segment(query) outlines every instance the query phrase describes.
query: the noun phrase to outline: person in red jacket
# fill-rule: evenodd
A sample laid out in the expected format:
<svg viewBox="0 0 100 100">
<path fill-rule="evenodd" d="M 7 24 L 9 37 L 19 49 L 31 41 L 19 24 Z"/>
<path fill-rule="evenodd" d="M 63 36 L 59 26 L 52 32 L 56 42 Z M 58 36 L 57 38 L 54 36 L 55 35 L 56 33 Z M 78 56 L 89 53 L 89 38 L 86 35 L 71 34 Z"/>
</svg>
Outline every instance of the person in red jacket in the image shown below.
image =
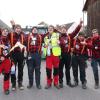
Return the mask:
<svg viewBox="0 0 100 100">
<path fill-rule="evenodd" d="M 41 77 L 40 79 L 41 71 L 40 73 L 41 65 L 41 50 L 42 42 L 42 38 L 40 34 L 38 34 L 38 31 L 36 27 L 33 27 L 31 32 L 33 33 L 29 33 L 28 36 L 27 51 L 28 51 L 27 64 L 28 70 L 29 84 L 27 87 L 28 89 L 32 88 L 34 79 L 34 75 L 35 75 L 36 87 L 39 89 L 41 89 L 41 85 L 40 81 Z"/>
<path fill-rule="evenodd" d="M 0 36 L 2 32 L 1 30 L 2 30 L 0 27 Z"/>
<path fill-rule="evenodd" d="M 97 89 L 99 88 L 99 81 L 98 68 L 98 64 L 100 67 L 100 36 L 97 29 L 93 29 L 92 31 L 92 35 L 93 34 L 91 39 L 92 41 L 90 45 L 90 47 L 92 51 L 92 56 L 91 54 L 92 59 L 91 64 L 93 71 L 94 76 L 95 84 L 94 88 Z"/>
<path fill-rule="evenodd" d="M 3 86 L 5 94 L 8 95 L 9 93 L 10 80 L 10 76 L 11 62 L 9 58 L 8 53 L 9 45 L 7 35 L 8 37 L 8 29 L 2 29 L 2 32 L 0 38 L 0 75 L 3 71 L 4 77 L 4 81 Z"/>
<path fill-rule="evenodd" d="M 85 73 L 86 65 L 86 61 L 88 57 L 88 50 L 87 45 L 84 44 L 86 43 L 84 33 L 79 33 L 78 37 L 74 39 L 73 44 L 73 48 L 72 63 L 72 67 L 73 71 L 74 81 L 76 83 L 74 83 L 76 87 L 78 84 L 78 68 L 79 66 L 80 75 L 80 79 L 82 84 L 82 88 L 85 89 L 87 88 L 86 83 L 86 71 Z"/>
<path fill-rule="evenodd" d="M 11 53 L 11 58 L 14 62 L 16 68 L 17 65 L 18 63 L 18 86 L 20 90 L 23 90 L 24 88 L 23 83 L 22 85 L 23 81 L 23 75 L 24 61 L 24 49 L 20 50 L 22 49 L 20 47 L 16 47 Z M 17 42 L 18 43 L 21 43 L 23 46 L 25 42 L 24 32 L 23 34 L 22 29 L 20 25 L 18 24 L 14 25 L 13 24 L 14 28 L 13 26 L 14 32 L 11 32 L 9 35 L 9 40 L 11 47 L 11 48 L 15 46 Z M 16 69 L 15 67 L 15 74 L 11 74 L 11 76 L 12 90 L 15 91 L 16 89 Z"/>
<path fill-rule="evenodd" d="M 67 32 L 67 31 L 65 26 L 62 26 L 61 31 L 60 41 L 61 53 L 60 61 L 59 68 L 59 85 L 62 89 L 63 85 L 63 75 L 64 73 L 63 72 L 64 66 L 65 64 L 65 69 L 66 83 L 68 86 L 73 87 L 73 85 L 71 83 L 70 73 L 71 61 L 71 50 L 72 42 L 73 38 L 77 35 L 80 30 L 80 29 L 82 26 L 82 21 L 80 21 L 80 23 L 72 33 L 68 35 Z"/>
</svg>

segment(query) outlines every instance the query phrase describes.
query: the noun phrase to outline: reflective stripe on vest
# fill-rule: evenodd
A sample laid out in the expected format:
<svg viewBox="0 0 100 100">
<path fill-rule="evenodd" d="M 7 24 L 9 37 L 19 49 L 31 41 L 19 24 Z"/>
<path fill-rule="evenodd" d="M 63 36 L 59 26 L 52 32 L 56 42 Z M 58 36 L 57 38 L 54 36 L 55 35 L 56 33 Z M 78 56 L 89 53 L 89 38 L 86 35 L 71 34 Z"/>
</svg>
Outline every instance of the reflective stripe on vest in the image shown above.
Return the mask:
<svg viewBox="0 0 100 100">
<path fill-rule="evenodd" d="M 68 46 L 68 53 L 70 51 L 71 47 L 71 40 L 69 34 L 68 37 L 68 41 L 69 39 Z"/>
<path fill-rule="evenodd" d="M 0 47 L 0 56 L 2 53 L 2 48 L 4 47 Z M 2 40 L 0 44 L 1 45 L 3 45 L 4 44 Z"/>
<path fill-rule="evenodd" d="M 13 34 L 15 33 L 11 33 L 11 47 L 13 47 Z"/>
<path fill-rule="evenodd" d="M 24 42 L 24 36 L 25 35 L 21 34 L 21 44 L 25 43 Z"/>
<path fill-rule="evenodd" d="M 41 35 L 38 35 L 40 39 L 40 43 L 38 51 L 39 53 L 41 49 L 42 39 Z"/>
<path fill-rule="evenodd" d="M 2 48 L 0 46 L 0 56 L 2 53 L 2 49 L 1 51 Z"/>
<path fill-rule="evenodd" d="M 28 51 L 29 53 L 29 49 L 30 41 L 30 34 L 29 32 L 28 39 Z"/>
<path fill-rule="evenodd" d="M 13 41 L 14 43 L 14 36 L 13 38 L 14 34 L 13 36 L 14 33 L 12 31 L 11 36 L 11 47 L 15 46 L 14 45 Z M 21 41 L 20 41 L 22 45 L 24 42 L 24 37 L 22 33 L 21 35 Z"/>
<path fill-rule="evenodd" d="M 59 36 L 57 36 L 57 33 L 52 33 L 51 39 L 49 39 L 48 40 L 47 35 L 44 40 L 46 46 L 44 47 L 46 47 L 45 52 L 48 53 L 46 52 L 49 45 L 50 40 L 51 42 L 52 52 L 54 56 L 60 56 L 61 54 L 61 49 L 59 45 L 58 46 L 58 41 L 57 41 L 59 38 Z"/>
</svg>

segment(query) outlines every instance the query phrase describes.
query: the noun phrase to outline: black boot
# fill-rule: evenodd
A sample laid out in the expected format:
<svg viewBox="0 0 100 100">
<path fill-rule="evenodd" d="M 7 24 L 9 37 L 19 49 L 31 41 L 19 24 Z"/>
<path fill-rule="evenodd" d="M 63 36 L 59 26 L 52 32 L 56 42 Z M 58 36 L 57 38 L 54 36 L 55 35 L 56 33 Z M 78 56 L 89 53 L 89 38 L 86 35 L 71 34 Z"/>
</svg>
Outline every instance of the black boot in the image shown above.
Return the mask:
<svg viewBox="0 0 100 100">
<path fill-rule="evenodd" d="M 45 89 L 47 89 L 52 88 L 50 87 L 52 86 L 47 84 L 45 87 Z"/>
<path fill-rule="evenodd" d="M 13 83 L 12 86 L 12 91 L 15 91 L 16 89 L 16 83 Z"/>
<path fill-rule="evenodd" d="M 95 82 L 95 84 L 94 88 L 97 89 L 99 88 L 99 82 Z"/>
<path fill-rule="evenodd" d="M 29 84 L 27 87 L 29 89 L 30 89 L 34 86 Z"/>
<path fill-rule="evenodd" d="M 9 95 L 10 91 L 8 90 L 6 90 L 5 93 L 5 95 Z"/>
<path fill-rule="evenodd" d="M 59 83 L 59 87 L 62 88 L 63 88 L 63 83 Z"/>
<path fill-rule="evenodd" d="M 78 86 L 78 82 L 74 81 L 74 85 L 73 83 L 74 87 L 76 87 Z"/>
<path fill-rule="evenodd" d="M 70 82 L 69 82 L 66 84 L 70 87 L 76 87 Z"/>
<path fill-rule="evenodd" d="M 24 90 L 24 86 L 23 86 L 21 81 L 20 83 L 19 81 L 18 86 L 20 90 Z"/>
<path fill-rule="evenodd" d="M 37 89 L 41 89 L 42 88 L 41 85 L 37 85 Z"/>
<path fill-rule="evenodd" d="M 85 82 L 83 83 L 82 84 L 82 89 L 87 89 L 86 82 Z"/>
<path fill-rule="evenodd" d="M 60 89 L 59 85 L 54 85 L 55 88 Z"/>
</svg>

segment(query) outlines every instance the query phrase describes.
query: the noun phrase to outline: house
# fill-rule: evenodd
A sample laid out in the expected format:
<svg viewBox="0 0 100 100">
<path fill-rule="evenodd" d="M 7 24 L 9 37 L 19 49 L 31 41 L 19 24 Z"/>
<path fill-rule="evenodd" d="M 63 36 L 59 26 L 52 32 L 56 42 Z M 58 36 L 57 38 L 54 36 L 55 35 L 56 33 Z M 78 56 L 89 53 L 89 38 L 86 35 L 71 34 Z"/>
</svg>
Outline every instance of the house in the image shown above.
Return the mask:
<svg viewBox="0 0 100 100">
<path fill-rule="evenodd" d="M 100 0 L 86 0 L 83 10 L 85 12 L 87 12 L 87 31 L 88 35 L 91 35 L 91 30 L 95 28 L 97 28 L 99 31 L 100 34 Z"/>
<path fill-rule="evenodd" d="M 8 28 L 10 30 L 12 29 L 0 19 L 0 26 L 1 30 L 3 28 Z"/>
</svg>

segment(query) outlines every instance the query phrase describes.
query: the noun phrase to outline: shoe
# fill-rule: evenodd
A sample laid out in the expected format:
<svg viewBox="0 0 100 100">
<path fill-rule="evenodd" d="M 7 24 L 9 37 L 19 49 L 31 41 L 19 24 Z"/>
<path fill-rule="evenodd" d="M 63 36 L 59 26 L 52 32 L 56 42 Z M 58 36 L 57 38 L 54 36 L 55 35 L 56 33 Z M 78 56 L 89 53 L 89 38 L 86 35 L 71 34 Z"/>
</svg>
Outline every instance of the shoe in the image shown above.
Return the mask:
<svg viewBox="0 0 100 100">
<path fill-rule="evenodd" d="M 63 88 L 63 83 L 60 83 L 59 86 L 61 88 Z"/>
<path fill-rule="evenodd" d="M 78 82 L 75 81 L 73 85 L 75 86 L 73 87 L 77 87 L 78 86 Z"/>
<path fill-rule="evenodd" d="M 87 89 L 87 88 L 85 81 L 82 85 L 82 89 Z"/>
<path fill-rule="evenodd" d="M 8 91 L 7 89 L 5 92 L 5 95 L 9 95 L 10 93 L 9 89 Z"/>
<path fill-rule="evenodd" d="M 15 91 L 16 90 L 16 86 L 12 86 L 12 91 Z"/>
<path fill-rule="evenodd" d="M 41 89 L 42 88 L 40 84 L 39 86 L 38 84 L 37 89 Z"/>
<path fill-rule="evenodd" d="M 70 82 L 66 84 L 70 87 L 75 87 L 75 85 L 74 84 L 70 84 L 72 83 Z"/>
<path fill-rule="evenodd" d="M 96 82 L 94 88 L 97 89 L 99 88 L 99 84 L 97 83 Z"/>
<path fill-rule="evenodd" d="M 51 88 L 51 85 L 47 85 L 46 84 L 45 89 L 47 89 Z"/>
<path fill-rule="evenodd" d="M 18 85 L 18 86 L 20 90 L 24 90 L 24 86 L 21 84 Z"/>
<path fill-rule="evenodd" d="M 21 90 L 24 90 L 24 86 L 19 86 L 20 91 Z"/>
<path fill-rule="evenodd" d="M 59 85 L 54 85 L 55 88 L 60 89 Z"/>
<path fill-rule="evenodd" d="M 12 83 L 12 91 L 15 91 L 16 89 L 16 82 Z"/>
<path fill-rule="evenodd" d="M 34 86 L 32 85 L 28 85 L 27 88 L 30 89 Z"/>
</svg>

